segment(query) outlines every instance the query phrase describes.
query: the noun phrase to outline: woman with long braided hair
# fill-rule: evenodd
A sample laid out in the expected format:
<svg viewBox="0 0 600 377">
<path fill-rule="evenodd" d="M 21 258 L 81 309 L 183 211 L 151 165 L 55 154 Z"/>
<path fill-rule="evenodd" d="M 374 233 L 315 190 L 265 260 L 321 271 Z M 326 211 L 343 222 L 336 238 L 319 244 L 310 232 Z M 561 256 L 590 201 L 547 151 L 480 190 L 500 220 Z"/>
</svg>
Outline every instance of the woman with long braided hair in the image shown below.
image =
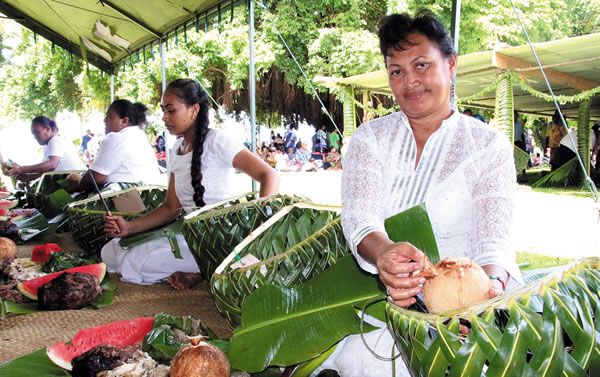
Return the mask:
<svg viewBox="0 0 600 377">
<path fill-rule="evenodd" d="M 260 196 L 274 195 L 278 190 L 279 178 L 273 169 L 222 130 L 209 128 L 209 107 L 206 93 L 197 82 L 191 79 L 178 79 L 168 85 L 162 99 L 163 120 L 170 134 L 181 136 L 171 150 L 169 162 L 169 184 L 165 202 L 155 210 L 140 218 L 128 222 L 120 216 L 106 216 L 105 232 L 114 239 L 104 246 L 101 255 L 110 272 L 120 272 L 124 281 L 142 284 L 152 284 L 166 279 L 174 289 L 190 288 L 201 280 L 198 267 L 182 235 L 177 236 L 182 259 L 176 258 L 167 239 L 163 238 L 145 243 L 125 251 L 118 244 L 120 238 L 168 224 L 179 216 L 183 208 L 198 208 L 233 196 L 231 181 L 236 169 L 245 173 L 260 183 Z"/>
</svg>

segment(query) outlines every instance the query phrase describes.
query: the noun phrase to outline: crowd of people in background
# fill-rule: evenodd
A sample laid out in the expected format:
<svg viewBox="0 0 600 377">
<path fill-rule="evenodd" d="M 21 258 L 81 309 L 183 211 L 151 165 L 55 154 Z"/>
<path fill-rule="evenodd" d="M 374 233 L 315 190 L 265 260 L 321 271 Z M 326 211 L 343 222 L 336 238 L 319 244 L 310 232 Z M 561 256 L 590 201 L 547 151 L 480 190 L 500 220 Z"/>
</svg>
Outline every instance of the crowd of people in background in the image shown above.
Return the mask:
<svg viewBox="0 0 600 377">
<path fill-rule="evenodd" d="M 289 171 L 287 172 L 299 171 L 337 170 L 342 168 L 342 159 L 340 151 L 342 144 L 342 139 L 338 129 L 328 133 L 323 125 L 316 130 L 312 138 L 310 148 L 307 142 L 300 139 L 295 129 L 292 127 L 287 128 L 283 136 L 279 133 L 271 132 L 271 139 L 269 144 L 263 142 L 257 149 L 257 154 L 273 168 L 279 171 Z M 249 143 L 245 143 L 247 147 L 250 148 Z"/>
</svg>

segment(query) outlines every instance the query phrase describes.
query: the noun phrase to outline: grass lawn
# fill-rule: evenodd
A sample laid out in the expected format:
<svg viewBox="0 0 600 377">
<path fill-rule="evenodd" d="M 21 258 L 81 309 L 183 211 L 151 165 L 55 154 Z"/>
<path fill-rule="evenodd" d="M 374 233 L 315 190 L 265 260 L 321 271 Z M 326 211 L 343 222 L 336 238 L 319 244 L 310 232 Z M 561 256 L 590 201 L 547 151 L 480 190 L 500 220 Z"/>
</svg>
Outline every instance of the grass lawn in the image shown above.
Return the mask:
<svg viewBox="0 0 600 377">
<path fill-rule="evenodd" d="M 532 188 L 532 191 L 552 194 L 567 195 L 579 197 L 591 198 L 593 197 L 588 188 L 572 187 L 552 187 L 548 188 Z M 544 165 L 527 169 L 524 174 L 518 175 L 518 183 L 522 185 L 530 186 L 546 174 L 550 173 L 550 166 Z"/>
<path fill-rule="evenodd" d="M 548 256 L 540 254 L 528 252 L 517 252 L 517 263 L 521 266 L 521 270 L 526 270 L 539 268 L 546 267 L 551 267 L 566 264 L 573 261 L 573 259 L 552 256 Z"/>
</svg>

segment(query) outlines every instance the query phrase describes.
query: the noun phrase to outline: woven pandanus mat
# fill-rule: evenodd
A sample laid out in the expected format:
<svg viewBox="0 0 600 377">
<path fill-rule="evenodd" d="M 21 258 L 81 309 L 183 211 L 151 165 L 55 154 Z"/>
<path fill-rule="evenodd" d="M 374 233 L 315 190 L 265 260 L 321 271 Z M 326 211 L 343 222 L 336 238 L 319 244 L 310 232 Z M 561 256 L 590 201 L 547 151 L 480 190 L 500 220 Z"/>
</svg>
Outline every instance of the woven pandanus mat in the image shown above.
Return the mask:
<svg viewBox="0 0 600 377">
<path fill-rule="evenodd" d="M 94 197 L 72 203 L 67 206 L 67 211 L 69 218 L 69 225 L 74 239 L 79 246 L 87 253 L 94 253 L 99 255 L 101 249 L 109 240 L 104 231 L 104 217 L 106 214 L 105 206 L 97 195 Z M 161 186 L 142 186 L 102 195 L 109 209 L 116 215 L 120 215 L 129 220 L 140 216 L 156 208 L 163 203 L 166 193 L 166 188 Z M 143 213 L 125 213 L 115 212 L 114 204 L 112 199 L 130 191 L 138 191 L 146 209 Z"/>
<path fill-rule="evenodd" d="M 464 309 L 437 315 L 417 312 L 387 303 L 388 323 L 394 334 L 397 344 L 402 348 L 404 360 L 411 370 L 413 376 L 488 376 L 518 377 L 523 376 L 600 376 L 600 258 L 587 258 L 572 264 L 563 271 L 559 270 L 538 281 L 486 302 Z M 460 324 L 467 325 L 470 329 L 467 337 L 459 332 Z"/>
<path fill-rule="evenodd" d="M 231 333 L 230 329 L 223 317 L 218 312 L 210 293 L 208 282 L 202 282 L 193 289 L 181 291 L 174 290 L 166 284 L 159 284 L 148 286 L 143 286 L 121 282 L 116 275 L 111 276 L 118 282 L 118 287 L 113 303 L 108 307 L 97 310 L 89 309 L 62 311 L 50 311 L 18 316 L 8 317 L 0 321 L 0 363 L 31 352 L 59 341 L 67 340 L 81 329 L 120 320 L 125 320 L 143 316 L 152 316 L 157 313 L 163 312 L 175 315 L 192 315 L 203 320 L 206 325 L 220 337 L 229 337 Z"/>
</svg>

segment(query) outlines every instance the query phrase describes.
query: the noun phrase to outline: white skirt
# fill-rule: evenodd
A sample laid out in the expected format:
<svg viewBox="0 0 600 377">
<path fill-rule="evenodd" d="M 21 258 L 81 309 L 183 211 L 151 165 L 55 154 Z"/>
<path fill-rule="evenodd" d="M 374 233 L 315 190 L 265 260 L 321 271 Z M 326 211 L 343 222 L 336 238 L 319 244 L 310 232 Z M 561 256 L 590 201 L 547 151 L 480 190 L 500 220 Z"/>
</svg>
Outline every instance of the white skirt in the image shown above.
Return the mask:
<svg viewBox="0 0 600 377">
<path fill-rule="evenodd" d="M 148 285 L 156 283 L 166 279 L 172 274 L 178 271 L 183 272 L 200 273 L 199 268 L 182 234 L 176 236 L 178 242 L 182 259 L 175 258 L 168 240 L 165 236 L 145 243 L 126 250 L 119 245 L 120 238 L 116 238 L 107 243 L 101 250 L 101 256 L 102 260 L 107 266 L 108 272 L 121 274 L 121 280 L 132 283 L 144 285 Z"/>
</svg>

